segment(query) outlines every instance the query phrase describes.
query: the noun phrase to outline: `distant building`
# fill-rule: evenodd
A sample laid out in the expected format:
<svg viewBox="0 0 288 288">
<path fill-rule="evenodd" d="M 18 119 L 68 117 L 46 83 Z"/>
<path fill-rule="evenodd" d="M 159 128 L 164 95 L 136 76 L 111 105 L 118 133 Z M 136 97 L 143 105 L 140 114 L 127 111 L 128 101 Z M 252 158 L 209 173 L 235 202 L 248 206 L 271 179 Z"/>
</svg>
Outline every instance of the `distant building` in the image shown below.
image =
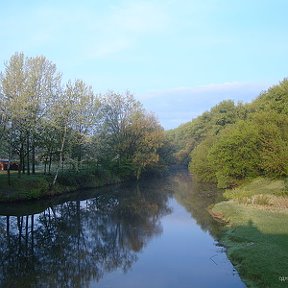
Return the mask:
<svg viewBox="0 0 288 288">
<path fill-rule="evenodd" d="M 9 160 L 7 159 L 0 159 L 0 171 L 3 171 L 8 169 Z M 10 161 L 10 170 L 18 170 L 19 166 L 19 164 L 15 161 Z"/>
</svg>

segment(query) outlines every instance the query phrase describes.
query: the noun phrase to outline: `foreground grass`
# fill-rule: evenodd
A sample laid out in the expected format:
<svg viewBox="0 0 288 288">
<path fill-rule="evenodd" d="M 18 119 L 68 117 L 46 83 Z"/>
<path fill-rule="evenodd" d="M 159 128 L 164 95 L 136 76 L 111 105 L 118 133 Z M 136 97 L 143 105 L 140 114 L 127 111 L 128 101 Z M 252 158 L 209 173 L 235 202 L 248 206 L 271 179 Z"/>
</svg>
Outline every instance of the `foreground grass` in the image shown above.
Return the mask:
<svg viewBox="0 0 288 288">
<path fill-rule="evenodd" d="M 285 189 L 285 182 L 259 179 L 257 179 L 247 185 L 242 186 L 242 190 L 238 188 L 239 195 L 236 197 L 235 191 L 227 191 L 226 194 L 231 200 L 218 203 L 212 209 L 212 214 L 217 218 L 226 221 L 226 228 L 220 240 L 227 248 L 228 256 L 237 268 L 241 276 L 246 283 L 248 287 L 288 287 L 288 260 L 288 200 L 287 196 L 283 196 Z"/>
</svg>

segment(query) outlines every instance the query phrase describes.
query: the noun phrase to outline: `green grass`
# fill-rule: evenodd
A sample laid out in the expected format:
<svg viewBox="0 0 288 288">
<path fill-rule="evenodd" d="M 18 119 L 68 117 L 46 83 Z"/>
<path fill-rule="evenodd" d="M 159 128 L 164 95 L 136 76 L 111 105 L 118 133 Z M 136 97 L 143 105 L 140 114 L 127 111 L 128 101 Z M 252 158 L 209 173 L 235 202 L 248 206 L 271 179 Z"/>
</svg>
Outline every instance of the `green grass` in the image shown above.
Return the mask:
<svg viewBox="0 0 288 288">
<path fill-rule="evenodd" d="M 18 175 L 16 173 L 12 173 L 10 178 L 11 182 L 11 185 L 8 185 L 8 179 L 6 174 L 0 174 L 0 200 L 4 201 L 8 200 L 9 201 L 25 199 L 35 199 L 43 197 L 44 193 L 49 190 L 49 179 L 43 175 L 39 174 L 33 175 L 21 175 L 21 178 L 18 178 Z"/>
<path fill-rule="evenodd" d="M 33 175 L 22 174 L 20 179 L 17 173 L 11 173 L 11 185 L 8 185 L 8 178 L 6 173 L 0 173 L 0 202 L 36 199 L 63 193 L 75 191 L 84 188 L 93 188 L 118 183 L 122 180 L 119 176 L 113 174 L 108 171 L 105 171 L 97 174 L 93 173 L 89 170 L 85 171 L 75 172 L 63 172 L 59 173 L 58 180 L 52 191 L 50 186 L 53 180 L 53 176 L 46 176 L 40 173 Z"/>
<path fill-rule="evenodd" d="M 287 287 L 288 283 L 285 281 L 281 282 L 280 277 L 288 277 L 288 209 L 281 209 L 278 211 L 260 208 L 254 205 L 248 205 L 240 204 L 236 201 L 230 200 L 231 201 L 220 202 L 213 207 L 212 212 L 219 217 L 227 221 L 227 226 L 220 240 L 227 248 L 228 256 L 239 272 L 241 277 L 246 283 L 248 287 Z"/>
<path fill-rule="evenodd" d="M 233 189 L 225 190 L 224 195 L 225 198 L 230 199 L 235 199 L 240 200 L 244 198 L 251 198 L 252 196 L 261 194 L 262 195 L 270 195 L 283 196 L 288 194 L 287 191 L 287 180 L 285 179 L 276 179 L 278 180 L 260 177 L 259 177 L 257 178 L 249 181 L 245 183 L 240 186 Z"/>
</svg>

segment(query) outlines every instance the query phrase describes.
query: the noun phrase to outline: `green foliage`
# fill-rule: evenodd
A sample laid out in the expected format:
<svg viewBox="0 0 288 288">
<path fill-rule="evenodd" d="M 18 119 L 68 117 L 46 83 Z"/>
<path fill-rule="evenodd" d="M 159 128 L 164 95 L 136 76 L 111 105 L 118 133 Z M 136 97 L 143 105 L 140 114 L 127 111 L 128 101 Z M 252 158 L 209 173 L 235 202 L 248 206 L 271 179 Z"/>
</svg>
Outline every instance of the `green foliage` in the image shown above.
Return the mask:
<svg viewBox="0 0 288 288">
<path fill-rule="evenodd" d="M 246 115 L 246 107 L 241 104 L 235 105 L 233 101 L 229 100 L 226 100 L 213 107 L 209 112 L 205 112 L 200 116 L 190 122 L 181 125 L 177 128 L 166 132 L 168 137 L 175 147 L 176 151 L 175 156 L 179 163 L 188 164 L 192 156 L 191 152 L 203 141 L 208 137 L 214 137 L 221 131 L 226 127 L 232 125 L 240 119 L 245 119 Z"/>
<path fill-rule="evenodd" d="M 135 177 L 139 179 L 144 171 L 148 169 L 153 169 L 164 164 L 165 160 L 161 162 L 160 155 L 160 149 L 163 148 L 162 153 L 165 149 L 165 144 L 168 150 L 167 142 L 165 142 L 164 133 L 162 128 L 159 124 L 154 115 L 145 111 L 140 103 L 134 99 L 133 95 L 127 93 L 123 95 L 111 92 L 102 99 L 102 124 L 99 125 L 97 133 L 93 139 L 96 148 L 99 152 L 100 164 L 104 163 L 105 167 L 111 166 L 112 171 L 121 177 L 125 178 L 130 177 Z"/>
<path fill-rule="evenodd" d="M 214 166 L 213 166 L 211 161 L 208 161 L 208 153 L 210 150 L 213 144 L 213 140 L 215 140 L 211 137 L 208 137 L 208 138 L 201 142 L 191 153 L 191 161 L 189 165 L 189 170 L 194 174 L 198 175 L 198 180 L 205 182 L 215 182 L 216 178 L 215 177 L 215 173 L 216 171 Z"/>
<path fill-rule="evenodd" d="M 208 160 L 213 167 L 215 167 L 216 173 L 215 173 L 218 183 L 218 188 L 223 188 L 236 185 L 240 181 L 248 177 L 256 176 L 259 166 L 259 133 L 256 127 L 252 123 L 240 121 L 238 123 L 224 130 L 211 148 L 208 154 Z"/>
<path fill-rule="evenodd" d="M 251 105 L 251 109 L 252 108 L 258 111 L 273 111 L 277 113 L 282 114 L 288 115 L 288 79 L 286 78 L 278 84 L 273 86 L 265 92 L 261 94 L 260 95 Z"/>
<path fill-rule="evenodd" d="M 216 178 L 218 186 L 222 188 L 236 186 L 242 183 L 245 179 L 258 176 L 273 177 L 288 177 L 288 80 L 284 79 L 279 85 L 275 85 L 266 92 L 262 93 L 257 99 L 250 104 L 245 105 L 241 104 L 236 105 L 231 101 L 224 101 L 217 105 L 194 120 L 179 127 L 179 128 L 169 131 L 168 136 L 174 144 L 176 148 L 176 156 L 180 162 L 190 157 L 189 169 L 193 173 L 197 175 L 200 180 L 205 181 L 212 181 Z"/>
<path fill-rule="evenodd" d="M 256 113 L 251 116 L 252 120 L 259 129 L 260 137 L 260 167 L 264 175 L 272 176 L 276 177 L 288 175 L 288 118 L 286 115 L 280 114 L 274 111 L 267 112 L 260 112 Z"/>
<path fill-rule="evenodd" d="M 83 163 L 94 162 L 106 172 L 110 169 L 111 175 L 124 179 L 135 177 L 139 179 L 144 171 L 161 168 L 172 161 L 168 154 L 171 150 L 171 146 L 165 138 L 163 129 L 153 114 L 147 112 L 130 92 L 121 94 L 113 92 L 109 92 L 104 95 L 97 95 L 93 92 L 92 88 L 81 80 L 69 81 L 63 85 L 61 81 L 61 74 L 57 72 L 56 66 L 44 57 L 27 57 L 22 53 L 15 53 L 4 65 L 4 71 L 0 75 L 0 158 L 18 160 L 20 168 L 19 174 L 36 174 L 36 165 L 44 168 L 44 174 L 53 174 L 52 186 L 55 186 L 56 182 L 82 186 L 82 183 L 92 181 L 89 177 L 93 177 L 93 172 L 82 173 Z M 75 178 L 69 180 L 70 173 L 75 174 Z"/>
</svg>

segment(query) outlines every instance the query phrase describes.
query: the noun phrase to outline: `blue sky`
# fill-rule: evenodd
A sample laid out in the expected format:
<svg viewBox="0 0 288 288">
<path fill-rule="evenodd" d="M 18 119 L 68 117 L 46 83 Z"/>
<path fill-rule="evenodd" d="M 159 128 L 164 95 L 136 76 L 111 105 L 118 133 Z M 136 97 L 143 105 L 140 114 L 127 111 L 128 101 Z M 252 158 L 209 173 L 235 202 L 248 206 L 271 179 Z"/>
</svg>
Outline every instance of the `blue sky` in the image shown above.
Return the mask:
<svg viewBox="0 0 288 288">
<path fill-rule="evenodd" d="M 129 90 L 142 102 L 147 109 L 155 112 L 161 123 L 166 129 L 175 127 L 182 123 L 190 120 L 224 99 L 232 99 L 236 101 L 251 101 L 263 90 L 287 77 L 288 57 L 288 0 L 145 0 L 115 0 L 107 1 L 87 0 L 77 1 L 55 0 L 7 1 L 1 0 L 0 20 L 0 71 L 4 67 L 3 63 L 8 60 L 13 53 L 22 51 L 28 56 L 44 55 L 50 60 L 57 64 L 58 70 L 62 72 L 64 81 L 79 78 L 92 85 L 95 91 L 101 93 L 111 90 L 122 92 Z"/>
</svg>

